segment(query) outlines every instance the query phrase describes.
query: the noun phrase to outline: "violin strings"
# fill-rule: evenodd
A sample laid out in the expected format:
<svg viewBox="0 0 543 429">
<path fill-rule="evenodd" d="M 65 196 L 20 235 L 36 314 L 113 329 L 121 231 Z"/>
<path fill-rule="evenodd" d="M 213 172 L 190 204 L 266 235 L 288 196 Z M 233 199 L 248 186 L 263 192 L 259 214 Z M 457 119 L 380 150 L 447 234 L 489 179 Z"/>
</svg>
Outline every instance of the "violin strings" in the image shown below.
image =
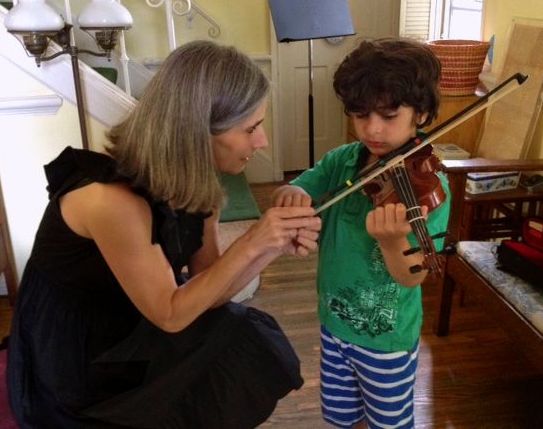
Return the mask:
<svg viewBox="0 0 543 429">
<path fill-rule="evenodd" d="M 425 223 L 418 221 L 424 219 L 417 200 L 415 196 L 406 172 L 404 168 L 398 168 L 395 172 L 395 181 L 398 186 L 400 193 L 404 203 L 407 207 L 407 214 L 409 222 L 414 224 L 417 229 L 423 229 Z"/>
<path fill-rule="evenodd" d="M 399 192 L 407 207 L 407 211 L 408 219 L 414 229 L 416 234 L 422 243 L 419 243 L 424 249 L 429 251 L 428 242 L 424 236 L 424 228 L 425 224 L 421 221 L 423 218 L 422 213 L 419 206 L 410 183 L 406 174 L 405 168 L 400 167 L 400 168 L 395 169 L 395 181 L 400 192 Z"/>
<path fill-rule="evenodd" d="M 436 252 L 435 247 L 431 238 L 419 204 L 412 187 L 411 182 L 406 169 L 404 166 L 396 166 L 392 168 L 393 172 L 392 176 L 393 182 L 396 185 L 397 191 L 407 208 L 407 214 L 408 220 L 412 226 L 413 230 L 426 259 L 429 265 L 429 270 L 435 272 L 440 271 L 440 267 L 439 263 L 436 259 Z"/>
</svg>

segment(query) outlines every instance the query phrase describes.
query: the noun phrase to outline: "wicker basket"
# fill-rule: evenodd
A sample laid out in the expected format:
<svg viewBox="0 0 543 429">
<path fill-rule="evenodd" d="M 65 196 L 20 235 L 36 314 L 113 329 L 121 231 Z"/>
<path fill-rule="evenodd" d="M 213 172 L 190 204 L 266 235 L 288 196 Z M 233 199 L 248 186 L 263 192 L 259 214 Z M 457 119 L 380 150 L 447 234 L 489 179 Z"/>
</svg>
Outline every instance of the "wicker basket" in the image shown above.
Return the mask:
<svg viewBox="0 0 543 429">
<path fill-rule="evenodd" d="M 430 49 L 434 52 L 441 62 L 442 68 L 440 87 L 441 95 L 459 96 L 468 95 L 473 94 L 479 82 L 479 78 L 489 47 L 489 42 L 469 40 L 437 40 L 426 42 Z"/>
</svg>

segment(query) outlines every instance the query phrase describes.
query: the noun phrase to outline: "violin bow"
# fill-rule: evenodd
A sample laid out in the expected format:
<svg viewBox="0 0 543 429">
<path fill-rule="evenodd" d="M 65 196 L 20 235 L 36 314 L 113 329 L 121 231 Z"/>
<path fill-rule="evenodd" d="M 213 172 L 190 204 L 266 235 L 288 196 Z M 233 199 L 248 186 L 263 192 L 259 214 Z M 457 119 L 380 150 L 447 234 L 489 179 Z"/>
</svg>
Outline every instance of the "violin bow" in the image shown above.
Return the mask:
<svg viewBox="0 0 543 429">
<path fill-rule="evenodd" d="M 405 159 L 462 123 L 488 107 L 503 97 L 516 89 L 525 82 L 528 77 L 520 73 L 516 73 L 501 83 L 492 90 L 441 124 L 433 128 L 429 131 L 424 139 L 416 138 L 412 139 L 400 148 L 392 152 L 378 161 L 366 167 L 352 179 L 347 181 L 344 185 L 337 189 L 331 197 L 326 200 L 316 208 L 315 213 L 318 214 L 357 190 L 392 167 L 400 163 Z"/>
</svg>

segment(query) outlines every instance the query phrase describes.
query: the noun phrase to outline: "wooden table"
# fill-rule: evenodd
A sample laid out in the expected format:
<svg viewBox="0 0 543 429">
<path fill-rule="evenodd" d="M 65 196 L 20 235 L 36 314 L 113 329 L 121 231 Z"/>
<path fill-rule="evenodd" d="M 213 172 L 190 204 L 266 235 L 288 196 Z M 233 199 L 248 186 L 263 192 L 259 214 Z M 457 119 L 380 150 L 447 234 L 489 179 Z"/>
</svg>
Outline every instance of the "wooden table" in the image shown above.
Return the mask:
<svg viewBox="0 0 543 429">
<path fill-rule="evenodd" d="M 517 240 L 522 234 L 522 225 L 525 218 L 537 216 L 543 216 L 543 192 L 530 192 L 520 186 L 516 189 L 478 194 L 465 193 L 463 216 L 460 224 L 459 239 L 476 241 L 504 237 L 510 237 Z"/>
<path fill-rule="evenodd" d="M 543 192 L 531 193 L 521 187 L 510 191 L 501 191 L 474 195 L 465 193 L 467 174 L 475 172 L 500 172 L 515 171 L 534 172 L 543 170 L 543 160 L 496 160 L 477 158 L 465 160 L 442 160 L 442 168 L 448 177 L 452 198 L 446 245 L 455 245 L 460 241 L 482 241 L 495 238 L 518 237 L 521 233 L 522 223 L 526 217 L 543 216 Z M 447 254 L 444 271 L 445 275 L 438 280 L 437 288 L 440 292 L 437 314 L 434 324 L 434 332 L 438 335 L 446 335 L 448 331 L 448 324 L 452 302 L 454 284 L 458 283 L 467 289 L 481 291 L 482 301 L 487 303 L 488 307 L 493 306 L 493 310 L 503 318 L 510 306 L 493 291 L 489 282 L 458 254 Z M 513 323 L 521 332 L 525 323 L 517 314 L 509 311 L 509 315 L 513 315 Z M 541 334 L 536 334 L 539 340 L 535 342 L 541 348 Z M 529 337 L 534 333 L 534 329 L 528 329 Z"/>
<path fill-rule="evenodd" d="M 543 160 L 492 160 L 479 158 L 464 160 L 442 160 L 442 169 L 448 176 L 452 197 L 448 236 L 447 241 L 453 243 L 463 240 L 482 240 L 501 237 L 518 237 L 522 220 L 527 217 L 536 215 L 543 216 L 543 192 L 531 193 L 520 187 L 512 191 L 502 191 L 473 195 L 465 193 L 467 174 L 472 172 L 539 171 L 543 170 Z"/>
</svg>

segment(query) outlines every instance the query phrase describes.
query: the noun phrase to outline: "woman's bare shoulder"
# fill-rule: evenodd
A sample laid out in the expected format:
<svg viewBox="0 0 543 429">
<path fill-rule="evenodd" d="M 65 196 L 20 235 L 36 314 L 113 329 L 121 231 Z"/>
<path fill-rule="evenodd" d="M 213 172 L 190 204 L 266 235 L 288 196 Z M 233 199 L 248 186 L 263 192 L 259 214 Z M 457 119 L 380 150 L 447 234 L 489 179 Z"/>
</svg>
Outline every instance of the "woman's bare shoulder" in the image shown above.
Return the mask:
<svg viewBox="0 0 543 429">
<path fill-rule="evenodd" d="M 89 238 L 93 235 L 89 230 L 94 226 L 107 222 L 111 225 L 135 222 L 149 222 L 151 216 L 150 207 L 144 198 L 132 190 L 128 185 L 120 183 L 103 183 L 95 182 L 70 192 L 61 199 L 61 210 L 64 220 L 76 233 Z"/>
</svg>

